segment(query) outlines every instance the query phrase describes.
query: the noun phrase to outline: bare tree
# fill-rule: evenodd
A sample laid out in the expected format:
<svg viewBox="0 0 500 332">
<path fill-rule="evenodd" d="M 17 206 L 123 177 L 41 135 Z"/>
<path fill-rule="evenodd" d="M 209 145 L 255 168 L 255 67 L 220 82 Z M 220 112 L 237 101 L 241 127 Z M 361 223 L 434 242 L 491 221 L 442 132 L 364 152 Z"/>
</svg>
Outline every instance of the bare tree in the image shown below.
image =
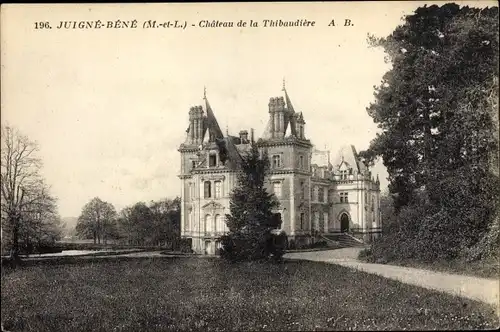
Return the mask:
<svg viewBox="0 0 500 332">
<path fill-rule="evenodd" d="M 48 186 L 41 180 L 38 185 L 32 192 L 28 193 L 28 196 L 37 197 L 33 200 L 33 204 L 27 205 L 22 208 L 21 234 L 23 235 L 24 243 L 30 246 L 33 242 L 37 242 L 39 245 L 43 242 L 53 242 L 59 239 L 62 233 L 62 226 L 60 217 L 57 212 L 56 199 L 50 195 Z"/>
<path fill-rule="evenodd" d="M 2 138 L 1 161 L 1 216 L 2 228 L 8 236 L 15 255 L 18 253 L 20 236 L 23 229 L 26 229 L 24 222 L 28 216 L 27 212 L 32 211 L 34 207 L 40 208 L 44 206 L 43 202 L 47 200 L 47 189 L 40 174 L 42 163 L 40 159 L 37 155 L 39 151 L 37 143 L 31 140 L 16 129 L 8 126 L 2 126 L 1 136 Z"/>
</svg>

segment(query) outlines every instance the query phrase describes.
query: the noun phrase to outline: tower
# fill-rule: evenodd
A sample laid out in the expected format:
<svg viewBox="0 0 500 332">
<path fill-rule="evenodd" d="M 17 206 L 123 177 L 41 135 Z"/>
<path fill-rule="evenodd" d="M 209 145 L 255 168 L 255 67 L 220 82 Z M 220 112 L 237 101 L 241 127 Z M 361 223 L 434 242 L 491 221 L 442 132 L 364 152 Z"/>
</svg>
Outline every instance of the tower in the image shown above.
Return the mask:
<svg viewBox="0 0 500 332">
<path fill-rule="evenodd" d="M 270 162 L 271 169 L 268 178 L 268 188 L 270 192 L 274 192 L 280 203 L 280 207 L 276 212 L 281 214 L 282 228 L 295 242 L 307 242 L 311 231 L 310 222 L 310 160 L 312 145 L 306 138 L 302 127 L 304 123 L 302 113 L 297 113 L 294 108 L 284 85 L 282 95 L 269 98 L 269 120 L 262 138 L 257 143 L 260 149 L 267 152 Z"/>
</svg>

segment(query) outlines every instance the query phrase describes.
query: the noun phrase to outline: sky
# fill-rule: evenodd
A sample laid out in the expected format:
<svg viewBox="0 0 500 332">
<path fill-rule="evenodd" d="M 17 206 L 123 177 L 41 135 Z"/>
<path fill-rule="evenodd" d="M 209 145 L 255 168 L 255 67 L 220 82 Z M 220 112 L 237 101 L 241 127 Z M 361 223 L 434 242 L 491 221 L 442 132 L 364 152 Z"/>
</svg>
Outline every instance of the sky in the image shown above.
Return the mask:
<svg viewBox="0 0 500 332">
<path fill-rule="evenodd" d="M 84 204 L 96 196 L 113 204 L 118 210 L 133 203 L 180 195 L 180 155 L 177 149 L 184 140 L 190 106 L 202 105 L 204 88 L 221 128 L 231 134 L 254 128 L 256 137 L 261 136 L 267 123 L 269 98 L 281 94 L 283 77 L 296 111 L 303 112 L 306 123 L 305 134 L 318 149 L 330 148 L 333 157 L 342 145 L 353 144 L 359 151 L 367 148 L 378 131 L 365 109 L 373 100 L 374 86 L 380 84 L 382 77 L 391 67 L 384 62 L 384 50 L 369 48 L 366 35 L 387 36 L 400 24 L 402 15 L 411 13 L 425 2 L 340 2 L 334 3 L 256 3 L 168 4 L 3 5 L 1 20 L 2 83 L 1 88 L 1 122 L 15 127 L 40 145 L 40 156 L 44 163 L 43 174 L 58 200 L 59 211 L 62 217 L 78 217 Z M 147 20 L 188 22 L 186 29 L 57 29 L 58 21 L 102 20 L 119 20 Z M 201 20 L 238 21 L 255 21 L 261 24 L 263 19 L 290 21 L 304 19 L 316 22 L 314 27 L 265 28 L 261 27 L 203 28 L 197 26 Z M 387 173 L 380 161 L 372 171 L 380 176 L 382 191 L 387 187 Z M 34 29 L 36 22 L 49 22 L 53 29 Z M 350 19 L 353 26 L 344 26 L 344 19 Z M 334 18 L 335 26 L 327 26 Z"/>
</svg>

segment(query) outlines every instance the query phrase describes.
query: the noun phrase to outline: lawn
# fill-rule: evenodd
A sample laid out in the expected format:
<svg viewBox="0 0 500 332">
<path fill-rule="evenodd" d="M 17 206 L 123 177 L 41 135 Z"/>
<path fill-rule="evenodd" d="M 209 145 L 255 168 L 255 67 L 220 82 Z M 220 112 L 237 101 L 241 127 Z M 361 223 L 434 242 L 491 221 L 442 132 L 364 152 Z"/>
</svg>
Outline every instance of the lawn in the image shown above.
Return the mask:
<svg viewBox="0 0 500 332">
<path fill-rule="evenodd" d="M 198 258 L 161 258 L 135 259 L 130 258 L 73 260 L 73 264 L 44 264 L 19 268 L 15 270 L 2 269 L 2 322 L 7 330 L 15 331 L 156 331 L 201 330 L 213 331 L 258 330 L 323 330 L 482 329 L 497 326 L 498 320 L 492 308 L 485 304 L 431 291 L 338 266 L 306 261 L 290 261 L 277 265 L 254 263 L 231 265 L 218 259 Z"/>
</svg>

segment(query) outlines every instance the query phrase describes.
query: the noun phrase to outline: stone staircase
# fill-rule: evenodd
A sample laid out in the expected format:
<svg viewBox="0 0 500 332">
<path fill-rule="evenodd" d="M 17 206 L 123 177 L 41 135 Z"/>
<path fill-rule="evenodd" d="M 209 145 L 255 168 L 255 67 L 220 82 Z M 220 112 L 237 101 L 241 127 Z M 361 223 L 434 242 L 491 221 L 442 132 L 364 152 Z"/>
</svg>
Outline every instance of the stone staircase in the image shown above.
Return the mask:
<svg viewBox="0 0 500 332">
<path fill-rule="evenodd" d="M 335 246 L 339 248 L 358 247 L 365 247 L 366 245 L 361 240 L 357 239 L 350 235 L 345 233 L 341 233 L 343 234 L 326 234 L 322 235 L 322 238 L 327 241 L 330 245 Z"/>
</svg>

